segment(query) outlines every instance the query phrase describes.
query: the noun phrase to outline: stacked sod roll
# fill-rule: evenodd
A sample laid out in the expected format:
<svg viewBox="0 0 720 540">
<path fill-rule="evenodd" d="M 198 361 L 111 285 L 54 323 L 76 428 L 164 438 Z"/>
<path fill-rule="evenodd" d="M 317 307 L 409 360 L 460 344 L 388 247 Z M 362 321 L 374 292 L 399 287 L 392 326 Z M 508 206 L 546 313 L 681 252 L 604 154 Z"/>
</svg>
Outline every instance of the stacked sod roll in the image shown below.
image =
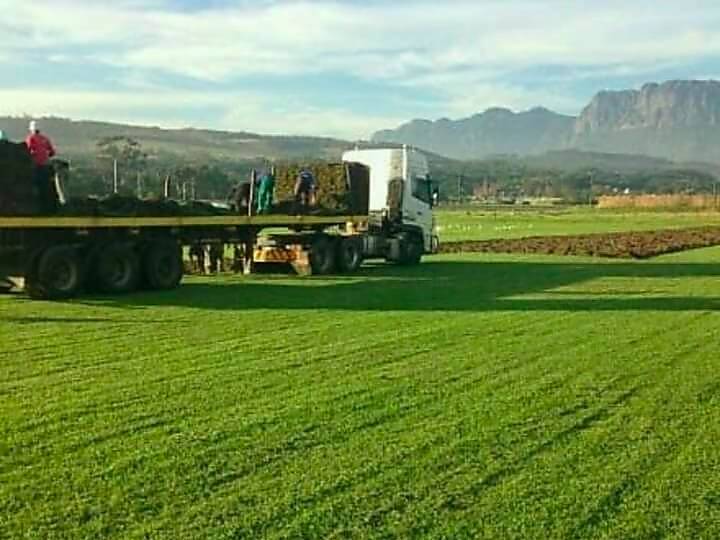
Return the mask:
<svg viewBox="0 0 720 540">
<path fill-rule="evenodd" d="M 342 214 L 367 213 L 367 196 L 369 177 L 369 170 L 362 165 L 350 163 L 326 163 L 316 162 L 305 166 L 293 164 L 276 165 L 275 210 L 278 214 L 288 209 L 294 201 L 294 193 L 298 175 L 303 169 L 307 169 L 314 175 L 316 182 L 315 212 L 326 214 Z"/>
<path fill-rule="evenodd" d="M 37 210 L 36 197 L 34 197 L 32 160 L 25 144 L 6 141 L 0 141 L 0 216 L 24 216 L 36 214 Z"/>
</svg>

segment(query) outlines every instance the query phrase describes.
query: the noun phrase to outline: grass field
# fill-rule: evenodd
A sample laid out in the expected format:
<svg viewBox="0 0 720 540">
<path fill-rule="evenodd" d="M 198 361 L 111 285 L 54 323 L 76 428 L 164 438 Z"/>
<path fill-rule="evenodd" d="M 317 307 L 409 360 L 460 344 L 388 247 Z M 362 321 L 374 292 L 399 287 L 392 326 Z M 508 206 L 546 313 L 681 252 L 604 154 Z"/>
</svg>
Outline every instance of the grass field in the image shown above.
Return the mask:
<svg viewBox="0 0 720 540">
<path fill-rule="evenodd" d="M 532 209 L 522 208 L 515 210 L 502 207 L 497 211 L 485 209 L 473 209 L 469 207 L 462 211 L 440 209 L 437 216 L 442 241 L 481 240 L 500 238 L 517 238 L 531 236 L 562 235 L 686 228 L 709 225 L 720 226 L 720 212 L 664 212 L 660 211 L 630 212 L 584 208 L 558 209 Z"/>
<path fill-rule="evenodd" d="M 32 302 L 18 295 L 0 298 L 0 538 L 720 538 L 720 412 L 720 248 L 663 257 L 649 262 L 621 262 L 573 258 L 497 256 L 439 256 L 416 268 L 371 267 L 352 278 L 223 277 L 190 279 L 179 291 L 56 303 Z"/>
</svg>

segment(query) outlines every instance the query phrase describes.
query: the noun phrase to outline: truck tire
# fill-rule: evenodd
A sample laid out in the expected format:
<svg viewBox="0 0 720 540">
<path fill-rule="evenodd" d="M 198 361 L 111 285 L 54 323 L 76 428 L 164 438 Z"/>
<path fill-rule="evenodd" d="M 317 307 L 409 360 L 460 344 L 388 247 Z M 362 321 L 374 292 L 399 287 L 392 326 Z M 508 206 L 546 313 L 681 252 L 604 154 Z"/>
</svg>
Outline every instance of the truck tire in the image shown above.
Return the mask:
<svg viewBox="0 0 720 540">
<path fill-rule="evenodd" d="M 424 246 L 420 237 L 417 234 L 403 233 L 399 235 L 400 245 L 400 257 L 399 264 L 406 266 L 412 266 L 420 263 L 424 252 Z"/>
<path fill-rule="evenodd" d="M 59 300 L 73 298 L 82 287 L 84 280 L 84 268 L 83 263 L 76 249 L 70 246 L 59 245 L 47 248 L 39 254 L 38 258 L 26 277 L 26 291 L 33 299 Z"/>
<path fill-rule="evenodd" d="M 333 272 L 335 264 L 335 253 L 333 244 L 329 238 L 323 235 L 316 238 L 312 244 L 310 252 L 310 264 L 313 274 L 318 275 L 327 275 Z"/>
<path fill-rule="evenodd" d="M 176 288 L 182 280 L 184 269 L 182 257 L 182 249 L 176 242 L 170 241 L 158 241 L 150 243 L 144 251 L 142 262 L 143 277 L 148 288 L 152 290 L 168 290 Z"/>
<path fill-rule="evenodd" d="M 344 273 L 353 273 L 359 269 L 363 262 L 364 254 L 363 243 L 361 239 L 356 237 L 347 237 L 340 240 L 337 244 L 337 251 L 336 256 L 338 269 Z"/>
<path fill-rule="evenodd" d="M 123 294 L 136 290 L 139 285 L 141 274 L 139 257 L 130 245 L 122 244 L 111 244 L 106 247 L 95 257 L 93 267 L 93 283 L 100 292 L 111 294 Z"/>
</svg>

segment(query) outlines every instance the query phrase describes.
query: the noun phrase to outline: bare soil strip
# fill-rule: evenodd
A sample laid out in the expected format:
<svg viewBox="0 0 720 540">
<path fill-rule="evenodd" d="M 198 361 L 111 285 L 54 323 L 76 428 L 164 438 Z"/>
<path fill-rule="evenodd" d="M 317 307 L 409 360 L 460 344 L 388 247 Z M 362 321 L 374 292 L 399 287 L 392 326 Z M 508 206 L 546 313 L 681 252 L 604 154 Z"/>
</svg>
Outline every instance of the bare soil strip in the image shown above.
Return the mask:
<svg viewBox="0 0 720 540">
<path fill-rule="evenodd" d="M 638 259 L 646 259 L 666 254 L 720 245 L 720 227 L 705 227 L 680 230 L 591 234 L 585 235 L 533 237 L 517 239 L 499 239 L 480 241 L 462 241 L 445 243 L 441 245 L 440 253 L 501 253 L 524 254 L 544 254 L 574 256 L 591 256 L 611 258 Z"/>
</svg>

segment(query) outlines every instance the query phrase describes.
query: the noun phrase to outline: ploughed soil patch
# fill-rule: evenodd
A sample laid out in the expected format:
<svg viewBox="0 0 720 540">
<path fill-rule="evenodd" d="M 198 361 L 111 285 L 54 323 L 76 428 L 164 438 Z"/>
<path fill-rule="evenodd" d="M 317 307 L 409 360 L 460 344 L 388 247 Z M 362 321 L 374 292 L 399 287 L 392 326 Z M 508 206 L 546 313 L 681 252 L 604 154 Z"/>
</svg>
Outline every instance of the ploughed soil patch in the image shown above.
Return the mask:
<svg viewBox="0 0 720 540">
<path fill-rule="evenodd" d="M 583 235 L 531 237 L 518 239 L 497 239 L 481 241 L 460 241 L 441 244 L 440 253 L 496 253 L 543 254 L 573 256 L 592 256 L 612 258 L 623 258 L 646 259 L 665 254 L 720 245 L 720 226 L 679 230 L 591 234 Z"/>
</svg>

